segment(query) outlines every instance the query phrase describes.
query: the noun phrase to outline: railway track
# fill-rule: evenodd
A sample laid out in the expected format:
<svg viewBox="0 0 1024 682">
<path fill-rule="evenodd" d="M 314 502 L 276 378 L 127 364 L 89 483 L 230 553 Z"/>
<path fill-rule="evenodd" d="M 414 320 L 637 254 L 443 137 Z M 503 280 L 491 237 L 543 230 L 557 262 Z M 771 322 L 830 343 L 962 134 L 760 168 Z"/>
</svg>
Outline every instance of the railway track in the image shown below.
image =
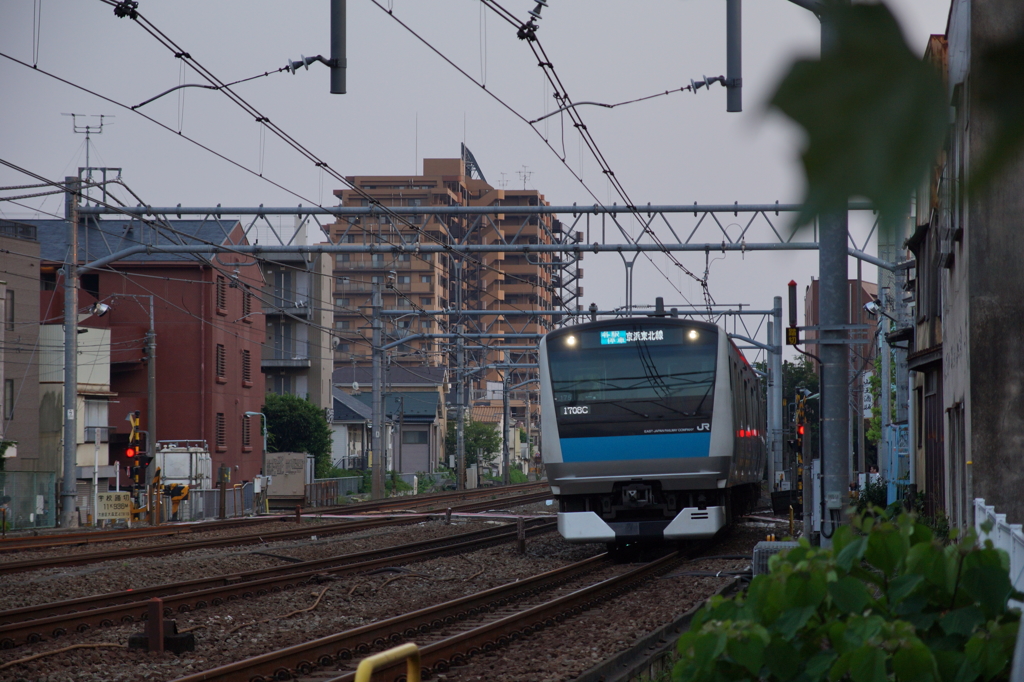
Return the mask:
<svg viewBox="0 0 1024 682">
<path fill-rule="evenodd" d="M 290 521 L 295 515 L 285 514 L 242 519 L 231 519 L 182 524 L 166 524 L 155 527 L 69 533 L 57 533 L 0 539 L 0 553 L 27 550 L 77 546 L 160 537 L 170 537 L 214 530 L 219 530 L 275 521 Z M 486 510 L 489 505 L 499 504 L 502 500 L 529 497 L 530 501 L 538 501 L 537 495 L 549 489 L 546 484 L 531 483 L 495 488 L 486 488 L 439 494 L 403 497 L 333 506 L 307 509 L 304 513 L 308 515 L 338 514 L 355 515 L 366 513 L 391 511 L 402 512 L 412 509 L 426 510 L 453 506 L 460 511 Z M 0 565 L 6 571 L 16 564 L 5 563 Z M 472 505 L 473 500 L 483 500 Z M 29 568 L 13 570 L 33 570 Z"/>
<path fill-rule="evenodd" d="M 507 498 L 514 498 L 519 494 L 536 493 L 547 491 L 550 495 L 550 486 L 546 482 L 520 484 L 505 486 L 483 488 L 438 494 L 406 496 L 327 507 L 309 508 L 305 513 L 350 513 L 359 514 L 377 511 L 401 511 L 411 509 L 431 509 L 444 508 L 454 502 L 487 499 L 497 501 Z"/>
<path fill-rule="evenodd" d="M 166 524 L 155 527 L 142 527 L 130 529 L 105 530 L 71 533 L 55 533 L 33 536 L 12 537 L 0 539 L 0 552 L 88 545 L 129 540 L 182 535 L 247 526 L 257 524 L 294 520 L 294 515 L 268 515 L 257 517 L 209 521 L 198 523 Z"/>
<path fill-rule="evenodd" d="M 319 559 L 275 567 L 88 597 L 0 612 L 0 648 L 4 649 L 66 635 L 71 631 L 84 632 L 96 627 L 106 627 L 145 618 L 149 598 L 162 597 L 165 614 L 184 613 L 241 598 L 248 598 L 346 575 L 425 560 L 452 553 L 471 551 L 499 542 L 511 541 L 517 535 L 515 526 L 509 525 L 393 547 Z M 536 534 L 553 530 L 556 522 L 544 520 L 527 524 L 527 534 Z"/>
<path fill-rule="evenodd" d="M 403 514 L 397 517 L 382 518 L 378 517 L 305 527 L 301 526 L 290 529 L 236 536 L 130 548 L 121 548 L 105 551 L 71 554 L 59 557 L 50 557 L 0 563 L 0 570 L 10 573 L 83 565 L 112 560 L 120 560 L 134 557 L 159 556 L 193 550 L 281 541 L 307 537 L 311 535 L 324 536 L 348 533 L 387 526 L 404 525 L 423 520 L 424 515 Z M 518 506 L 542 501 L 551 496 L 547 491 L 460 504 L 447 503 L 454 511 L 470 513 L 489 510 L 503 506 Z"/>
<path fill-rule="evenodd" d="M 358 658 L 413 638 L 421 644 L 421 660 L 425 674 L 445 672 L 481 652 L 490 651 L 560 622 L 605 600 L 622 594 L 645 581 L 668 571 L 687 557 L 677 551 L 667 556 L 581 588 L 566 591 L 565 585 L 611 564 L 608 555 L 601 555 L 526 579 L 513 582 L 472 595 L 227 665 L 180 678 L 174 682 L 268 682 L 281 679 L 304 679 L 314 674 L 319 681 L 348 682 L 354 679 L 354 668 Z M 403 677 L 405 670 L 404 663 L 378 672 L 373 679 L 383 681 Z M 353 669 L 331 678 L 328 671 L 339 667 Z M 547 598 L 544 593 L 563 590 Z M 452 635 L 452 629 L 462 630 Z"/>
</svg>

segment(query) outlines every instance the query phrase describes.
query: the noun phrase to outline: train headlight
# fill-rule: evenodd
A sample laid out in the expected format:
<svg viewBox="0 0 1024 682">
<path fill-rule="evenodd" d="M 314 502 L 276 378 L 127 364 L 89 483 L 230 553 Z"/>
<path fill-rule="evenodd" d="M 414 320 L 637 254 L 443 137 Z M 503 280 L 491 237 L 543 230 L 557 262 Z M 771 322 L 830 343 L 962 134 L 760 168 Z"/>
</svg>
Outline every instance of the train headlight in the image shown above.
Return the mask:
<svg viewBox="0 0 1024 682">
<path fill-rule="evenodd" d="M 697 330 L 695 329 L 691 329 L 687 334 L 687 338 L 691 341 L 695 341 L 698 339 L 699 335 Z"/>
<path fill-rule="evenodd" d="M 573 335 L 568 335 L 565 340 L 565 344 L 570 347 L 575 347 L 577 343 L 577 338 Z"/>
</svg>

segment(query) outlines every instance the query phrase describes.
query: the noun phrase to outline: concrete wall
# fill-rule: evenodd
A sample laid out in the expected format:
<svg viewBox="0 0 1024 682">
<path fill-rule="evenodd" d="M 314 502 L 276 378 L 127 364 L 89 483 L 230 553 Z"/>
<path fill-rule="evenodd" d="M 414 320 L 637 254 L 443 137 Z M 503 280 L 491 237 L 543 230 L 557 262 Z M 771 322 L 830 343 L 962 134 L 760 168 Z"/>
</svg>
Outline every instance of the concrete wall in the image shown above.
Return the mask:
<svg viewBox="0 0 1024 682">
<path fill-rule="evenodd" d="M 1024 154 L 1019 153 L 990 186 L 971 197 L 964 243 L 969 262 L 966 276 L 970 297 L 969 323 L 971 440 L 968 456 L 972 462 L 973 497 L 982 497 L 1015 524 L 1024 521 L 1024 435 L 1024 268 L 1020 267 L 1024 246 Z M 970 66 L 975 82 L 980 74 L 979 60 L 987 47 L 1010 38 L 1024 26 L 1024 17 L 1018 0 L 977 0 L 970 5 L 971 39 Z M 977 87 L 971 87 L 969 139 L 971 162 L 975 164 L 994 134 L 996 121 L 977 101 Z"/>
</svg>

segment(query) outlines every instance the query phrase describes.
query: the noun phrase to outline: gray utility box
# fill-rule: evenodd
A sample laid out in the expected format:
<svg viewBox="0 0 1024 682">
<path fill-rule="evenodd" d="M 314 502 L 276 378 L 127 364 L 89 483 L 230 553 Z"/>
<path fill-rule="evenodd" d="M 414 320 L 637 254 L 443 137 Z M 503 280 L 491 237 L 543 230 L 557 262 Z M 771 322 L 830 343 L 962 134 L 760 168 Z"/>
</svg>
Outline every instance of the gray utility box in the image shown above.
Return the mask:
<svg viewBox="0 0 1024 682">
<path fill-rule="evenodd" d="M 798 541 L 760 541 L 755 546 L 753 552 L 753 557 L 752 568 L 754 576 L 769 573 L 769 559 L 774 555 L 780 552 L 789 550 L 799 545 Z"/>
</svg>

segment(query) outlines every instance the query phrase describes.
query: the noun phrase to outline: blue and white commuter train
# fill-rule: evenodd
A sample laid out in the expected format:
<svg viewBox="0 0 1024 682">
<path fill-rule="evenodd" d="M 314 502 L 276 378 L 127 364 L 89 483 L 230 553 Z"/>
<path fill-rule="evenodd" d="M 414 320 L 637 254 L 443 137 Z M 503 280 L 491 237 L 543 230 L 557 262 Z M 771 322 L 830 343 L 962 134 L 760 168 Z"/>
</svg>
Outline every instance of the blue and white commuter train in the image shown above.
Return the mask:
<svg viewBox="0 0 1024 682">
<path fill-rule="evenodd" d="M 558 529 L 571 542 L 603 542 L 612 544 L 711 537 L 757 499 L 766 464 L 764 403 L 758 377 L 724 330 L 713 324 L 664 316 L 611 319 L 562 328 L 546 335 L 539 343 L 542 421 L 541 452 L 547 476 L 559 505 Z"/>
</svg>

